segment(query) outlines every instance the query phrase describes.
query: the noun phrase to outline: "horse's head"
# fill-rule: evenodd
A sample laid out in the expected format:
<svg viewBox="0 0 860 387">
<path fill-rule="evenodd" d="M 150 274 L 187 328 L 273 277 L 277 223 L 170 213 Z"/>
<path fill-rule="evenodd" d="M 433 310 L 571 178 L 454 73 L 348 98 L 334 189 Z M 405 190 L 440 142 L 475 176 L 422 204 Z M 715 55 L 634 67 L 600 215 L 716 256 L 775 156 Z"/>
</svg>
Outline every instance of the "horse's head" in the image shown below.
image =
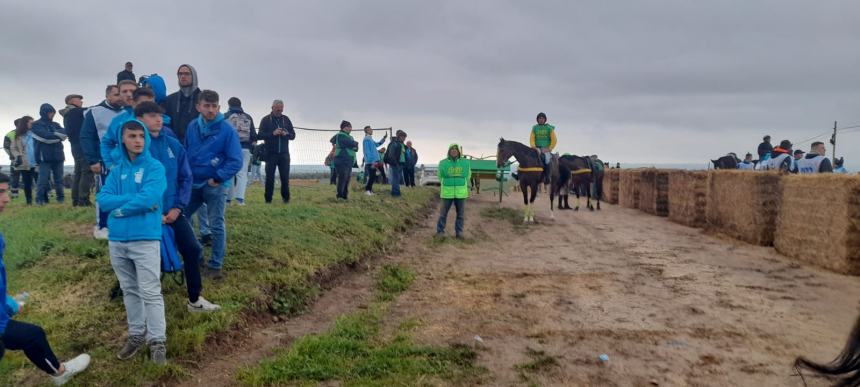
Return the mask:
<svg viewBox="0 0 860 387">
<path fill-rule="evenodd" d="M 500 138 L 500 141 L 497 147 L 497 168 L 500 168 L 504 166 L 510 158 L 512 156 L 513 152 L 508 145 L 508 142 L 504 138 Z"/>
<path fill-rule="evenodd" d="M 718 160 L 713 160 L 712 158 L 711 162 L 713 163 L 714 167 L 714 169 L 721 169 L 721 166 Z"/>
</svg>

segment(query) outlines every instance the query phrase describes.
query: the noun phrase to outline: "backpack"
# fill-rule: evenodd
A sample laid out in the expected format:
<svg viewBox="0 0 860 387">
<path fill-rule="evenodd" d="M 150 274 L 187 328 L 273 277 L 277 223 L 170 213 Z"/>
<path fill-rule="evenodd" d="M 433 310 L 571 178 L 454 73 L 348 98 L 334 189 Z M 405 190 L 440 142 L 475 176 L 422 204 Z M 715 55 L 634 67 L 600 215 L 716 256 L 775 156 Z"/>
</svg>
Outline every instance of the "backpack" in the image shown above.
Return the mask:
<svg viewBox="0 0 860 387">
<path fill-rule="evenodd" d="M 250 142 L 251 138 L 251 131 L 252 123 L 251 119 L 247 114 L 236 112 L 230 114 L 227 120 L 236 130 L 238 134 L 240 141 L 244 143 Z"/>
<path fill-rule="evenodd" d="M 162 228 L 161 251 L 161 269 L 162 275 L 170 273 L 177 274 L 179 275 L 173 277 L 175 282 L 180 285 L 184 283 L 183 268 L 183 262 L 177 251 L 175 240 L 175 235 L 172 227 L 168 225 L 163 225 Z"/>
<path fill-rule="evenodd" d="M 391 165 L 400 165 L 400 156 L 402 144 L 398 142 L 392 140 L 387 148 L 383 158 L 384 163 Z"/>
<path fill-rule="evenodd" d="M 148 87 L 152 89 L 155 95 L 155 102 L 159 103 L 166 98 L 167 94 L 167 90 L 166 85 L 163 78 L 157 74 L 152 74 L 150 75 L 141 77 L 140 84 L 141 87 Z"/>
</svg>

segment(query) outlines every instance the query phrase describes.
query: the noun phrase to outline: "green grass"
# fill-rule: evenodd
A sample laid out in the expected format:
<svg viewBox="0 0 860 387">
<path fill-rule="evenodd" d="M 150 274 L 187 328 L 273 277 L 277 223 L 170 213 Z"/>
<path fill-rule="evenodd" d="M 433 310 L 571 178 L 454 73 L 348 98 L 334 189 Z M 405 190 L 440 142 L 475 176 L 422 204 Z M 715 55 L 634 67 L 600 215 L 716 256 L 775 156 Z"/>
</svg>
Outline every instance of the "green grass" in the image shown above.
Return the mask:
<svg viewBox="0 0 860 387">
<path fill-rule="evenodd" d="M 514 367 L 519 371 L 521 380 L 528 383 L 529 387 L 539 385 L 531 379 L 533 375 L 547 373 L 558 367 L 559 363 L 556 357 L 549 355 L 544 351 L 528 348 L 526 353 L 531 360 L 527 362 Z"/>
<path fill-rule="evenodd" d="M 377 278 L 377 298 L 382 301 L 388 301 L 392 300 L 401 293 L 409 288 L 415 279 L 415 274 L 408 270 L 402 268 L 396 265 L 385 265 L 381 269 Z"/>
<path fill-rule="evenodd" d="M 240 382 L 249 386 L 267 386 L 288 384 L 313 385 L 326 381 L 340 381 L 339 385 L 354 386 L 435 385 L 444 380 L 448 384 L 464 384 L 477 380 L 484 371 L 472 365 L 477 355 L 472 349 L 462 345 L 438 347 L 416 345 L 410 339 L 408 333 L 420 323 L 413 319 L 409 319 L 400 325 L 393 338 L 387 339 L 380 335 L 383 317 L 390 306 L 389 301 L 408 288 L 414 278 L 414 274 L 398 266 L 388 265 L 382 268 L 377 278 L 377 292 L 379 301 L 367 309 L 340 317 L 332 328 L 322 334 L 306 336 L 296 341 L 291 348 L 256 366 L 242 370 L 237 377 Z"/>
<path fill-rule="evenodd" d="M 94 210 L 55 205 L 28 209 L 16 201 L 0 216 L 0 227 L 6 239 L 5 261 L 12 295 L 23 290 L 31 293 L 30 302 L 18 319 L 43 326 L 58 357 L 65 359 L 85 350 L 93 356 L 93 363 L 88 371 L 75 379 L 71 385 L 135 385 L 186 375 L 185 365 L 202 359 L 205 340 L 235 328 L 249 315 L 261 313 L 299 314 L 318 291 L 318 285 L 311 280 L 313 273 L 343 264 L 349 264 L 380 251 L 391 235 L 406 229 L 416 215 L 436 194 L 432 189 L 404 190 L 403 199 L 393 199 L 385 195 L 367 197 L 354 192 L 349 202 L 334 202 L 334 187 L 319 185 L 310 187 L 294 187 L 292 204 L 263 205 L 259 185 L 248 189 L 248 206 L 228 208 L 228 243 L 225 265 L 226 278 L 218 283 L 204 279 L 204 297 L 223 306 L 223 310 L 213 314 L 188 314 L 185 309 L 186 289 L 167 279 L 163 281 L 168 327 L 168 355 L 170 366 L 153 367 L 142 354 L 129 361 L 117 361 L 114 354 L 124 339 L 127 326 L 121 300 L 109 301 L 108 293 L 116 280 L 110 265 L 106 242 L 93 240 L 91 236 Z M 0 385 L 17 385 L 23 380 L 46 381 L 20 352 L 8 351 L 0 365 Z"/>
<path fill-rule="evenodd" d="M 505 207 L 490 207 L 481 209 L 480 214 L 483 217 L 507 221 L 516 226 L 523 224 L 523 211 Z"/>
</svg>

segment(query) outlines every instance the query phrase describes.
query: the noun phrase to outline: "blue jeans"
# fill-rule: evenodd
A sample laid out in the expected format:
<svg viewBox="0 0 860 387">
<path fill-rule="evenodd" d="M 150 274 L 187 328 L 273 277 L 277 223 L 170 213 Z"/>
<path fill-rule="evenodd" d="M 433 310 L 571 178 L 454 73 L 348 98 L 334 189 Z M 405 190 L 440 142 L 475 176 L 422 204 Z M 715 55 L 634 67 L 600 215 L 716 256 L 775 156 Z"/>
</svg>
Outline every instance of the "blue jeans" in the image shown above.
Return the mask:
<svg viewBox="0 0 860 387">
<path fill-rule="evenodd" d="M 208 235 L 211 235 L 211 233 L 208 216 L 208 210 L 205 201 L 201 206 L 199 211 L 196 216 L 197 220 L 196 225 L 200 226 L 199 227 L 199 232 L 201 237 Z"/>
<path fill-rule="evenodd" d="M 56 162 L 42 162 L 39 166 L 39 171 L 37 197 L 37 204 L 45 204 L 49 202 L 48 195 L 50 189 L 51 175 L 53 175 L 53 180 L 56 192 L 56 198 L 58 203 L 63 203 L 64 199 L 63 172 L 63 162 L 60 161 Z"/>
<path fill-rule="evenodd" d="M 464 229 L 465 199 L 442 199 L 442 203 L 440 211 L 440 216 L 437 223 L 437 233 L 442 234 L 444 233 L 447 221 L 447 216 L 452 204 L 456 207 L 456 211 L 455 232 L 457 236 L 462 236 Z"/>
<path fill-rule="evenodd" d="M 391 186 L 391 195 L 397 197 L 401 195 L 400 188 L 401 181 L 403 177 L 402 170 L 402 166 L 398 165 L 390 164 L 390 179 L 389 179 Z"/>
<path fill-rule="evenodd" d="M 206 212 L 205 216 L 208 220 L 212 238 L 212 251 L 210 260 L 207 262 L 210 268 L 218 270 L 222 268 L 224 261 L 226 246 L 226 235 L 225 220 L 226 190 L 222 183 L 215 187 L 207 185 L 200 188 L 194 188 L 192 191 L 190 202 L 186 209 L 189 216 L 193 216 L 205 204 Z"/>
</svg>

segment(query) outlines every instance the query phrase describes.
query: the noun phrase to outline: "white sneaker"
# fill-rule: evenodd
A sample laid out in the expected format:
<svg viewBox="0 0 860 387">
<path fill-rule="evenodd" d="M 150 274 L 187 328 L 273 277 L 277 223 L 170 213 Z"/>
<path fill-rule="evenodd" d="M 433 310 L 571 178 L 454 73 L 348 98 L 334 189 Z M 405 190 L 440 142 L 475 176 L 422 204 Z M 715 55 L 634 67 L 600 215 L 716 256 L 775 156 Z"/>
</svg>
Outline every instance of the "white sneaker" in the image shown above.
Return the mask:
<svg viewBox="0 0 860 387">
<path fill-rule="evenodd" d="M 98 228 L 98 226 L 94 226 L 93 237 L 98 240 L 108 240 L 108 228 Z"/>
<path fill-rule="evenodd" d="M 376 194 L 371 191 L 367 191 L 364 193 L 368 196 L 373 196 Z"/>
<path fill-rule="evenodd" d="M 90 364 L 91 358 L 88 354 L 84 353 L 62 364 L 65 369 L 64 373 L 58 376 L 51 376 L 54 385 L 59 386 L 63 385 L 73 378 L 77 374 L 83 372 L 88 366 Z"/>
<path fill-rule="evenodd" d="M 188 311 L 193 313 L 202 312 L 211 312 L 216 311 L 222 308 L 218 305 L 210 302 L 201 296 L 199 296 L 197 302 L 193 303 L 189 301 L 187 304 Z"/>
</svg>

